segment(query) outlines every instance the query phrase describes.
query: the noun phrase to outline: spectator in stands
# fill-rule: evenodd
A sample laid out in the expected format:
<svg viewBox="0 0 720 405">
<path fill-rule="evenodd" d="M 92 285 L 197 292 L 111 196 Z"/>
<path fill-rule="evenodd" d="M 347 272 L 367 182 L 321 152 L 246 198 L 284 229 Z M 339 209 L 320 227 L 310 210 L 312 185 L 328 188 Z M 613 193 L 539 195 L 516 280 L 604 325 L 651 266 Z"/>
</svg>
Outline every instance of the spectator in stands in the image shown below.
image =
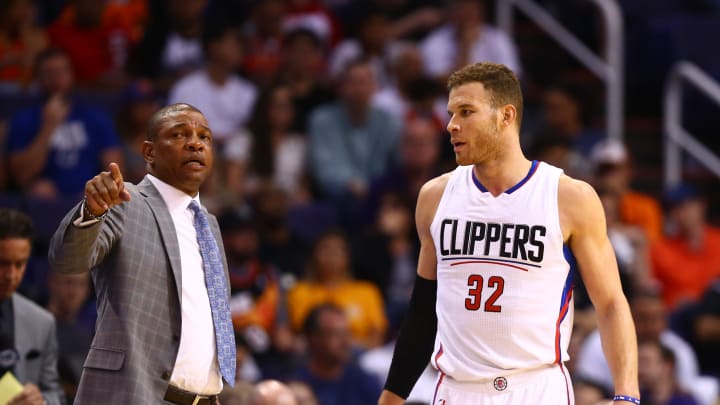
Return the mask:
<svg viewBox="0 0 720 405">
<path fill-rule="evenodd" d="M 420 190 L 424 183 L 430 179 L 440 174 L 441 143 L 446 143 L 447 139 L 439 134 L 433 122 L 425 118 L 413 118 L 405 126 L 400 141 L 400 163 L 383 175 L 373 180 L 371 185 L 368 199 L 369 211 L 368 222 L 374 221 L 382 197 L 389 192 L 396 194 L 404 201 L 416 201 Z"/>
<path fill-rule="evenodd" d="M 568 83 L 557 83 L 544 90 L 543 98 L 543 116 L 545 127 L 545 132 L 568 140 L 576 152 L 586 159 L 590 157 L 594 146 L 604 138 L 604 134 L 600 131 L 591 127 L 592 111 L 587 91 L 580 85 Z"/>
<path fill-rule="evenodd" d="M 532 137 L 531 141 L 523 140 L 523 142 L 530 142 L 529 153 L 532 159 L 543 161 L 555 166 L 563 169 L 566 174 L 573 177 L 581 179 L 589 179 L 591 176 L 591 166 L 588 160 L 575 150 L 571 141 L 563 136 L 548 132 L 542 132 Z"/>
<path fill-rule="evenodd" d="M 142 154 L 142 147 L 147 135 L 148 129 L 147 125 L 152 115 L 161 107 L 158 95 L 152 82 L 145 80 L 138 80 L 128 86 L 122 96 L 122 105 L 116 115 L 115 123 L 122 141 L 123 157 L 125 163 L 124 180 L 136 184 L 142 180 L 147 172 L 146 163 Z"/>
<path fill-rule="evenodd" d="M 227 161 L 226 184 L 229 189 L 235 188 L 239 195 L 243 192 L 253 194 L 260 186 L 272 184 L 284 190 L 293 201 L 306 201 L 310 198 L 305 170 L 306 164 L 306 137 L 291 130 L 294 119 L 294 108 L 290 86 L 276 85 L 262 92 L 256 104 L 248 128 L 251 133 L 250 137 L 238 136 L 230 140 L 224 153 Z"/>
<path fill-rule="evenodd" d="M 57 325 L 57 333 L 59 352 L 58 365 L 60 380 L 69 402 L 73 401 L 80 379 L 84 362 L 89 350 L 94 331 L 95 309 L 94 305 L 87 305 L 91 290 L 89 273 L 65 275 L 50 271 L 48 280 L 49 290 L 49 300 L 46 309 L 54 315 Z"/>
<path fill-rule="evenodd" d="M 675 370 L 675 356 L 672 350 L 656 340 L 639 341 L 638 348 L 638 374 L 643 404 L 654 405 L 698 405 L 697 401 L 690 395 L 681 391 L 678 386 Z"/>
<path fill-rule="evenodd" d="M 47 45 L 46 35 L 42 28 L 38 26 L 36 6 L 32 0 L 9 0 L 0 2 L 0 82 L 4 85 L 11 83 L 22 86 L 28 84 L 32 77 L 32 67 L 36 57 Z"/>
<path fill-rule="evenodd" d="M 438 133 L 444 133 L 447 119 L 446 102 L 443 98 L 444 91 L 438 83 L 424 75 L 422 58 L 419 48 L 411 44 L 404 44 L 396 47 L 394 54 L 390 61 L 390 69 L 392 77 L 392 82 L 380 90 L 375 96 L 373 100 L 374 105 L 393 115 L 398 121 L 406 123 L 415 118 L 426 118 L 431 120 L 436 127 Z"/>
<path fill-rule="evenodd" d="M 592 383 L 581 380 L 573 380 L 573 390 L 575 398 L 575 405 L 599 405 L 604 404 L 609 397 L 606 394 L 604 389 Z"/>
<path fill-rule="evenodd" d="M 704 405 L 714 404 L 718 394 L 718 384 L 715 379 L 699 375 L 698 364 L 692 348 L 686 341 L 668 328 L 667 313 L 663 306 L 662 300 L 658 294 L 645 291 L 639 291 L 630 303 L 632 315 L 635 322 L 636 331 L 639 341 L 656 342 L 672 350 L 675 358 L 674 368 L 679 386 L 691 393 Z M 608 390 L 612 390 L 612 378 L 602 351 L 599 332 L 596 330 L 587 337 L 583 343 L 576 364 L 576 375 L 580 378 L 597 384 Z"/>
<path fill-rule="evenodd" d="M 326 44 L 331 48 L 336 46 L 342 37 L 342 29 L 340 23 L 330 9 L 320 0 L 288 0 L 287 3 L 286 15 L 283 19 L 283 31 L 287 32 L 299 29 L 307 29 L 313 32 Z"/>
<path fill-rule="evenodd" d="M 216 144 L 220 148 L 247 123 L 257 96 L 257 90 L 252 83 L 237 75 L 236 71 L 241 66 L 243 54 L 239 29 L 231 25 L 216 22 L 205 27 L 202 37 L 202 42 L 205 58 L 204 68 L 188 75 L 177 82 L 170 91 L 167 103 L 188 103 L 203 111 L 211 126 Z"/>
<path fill-rule="evenodd" d="M 229 209 L 219 215 L 218 222 L 221 226 L 230 276 L 231 300 L 231 312 L 234 329 L 243 336 L 253 352 L 266 352 L 273 342 L 276 332 L 289 331 L 284 321 L 288 317 L 284 315 L 285 303 L 285 293 L 279 283 L 279 276 L 273 267 L 258 259 L 259 237 L 254 223 L 250 217 L 242 213 Z"/>
<path fill-rule="evenodd" d="M 308 361 L 296 371 L 293 379 L 307 383 L 312 389 L 317 397 L 320 405 L 365 405 L 375 403 L 381 391 L 380 385 L 375 379 L 360 368 L 352 359 L 352 348 L 351 327 L 345 311 L 339 307 L 331 304 L 323 304 L 313 309 L 304 320 L 303 331 L 308 343 Z"/>
<path fill-rule="evenodd" d="M 243 66 L 245 72 L 251 80 L 262 87 L 270 84 L 277 75 L 280 62 L 280 51 L 283 38 L 283 23 L 286 13 L 286 2 L 282 0 L 265 0 L 254 2 L 249 13 L 249 18 L 243 29 L 246 53 Z"/>
<path fill-rule="evenodd" d="M 394 46 L 389 37 L 389 22 L 386 16 L 376 9 L 370 9 L 365 11 L 358 19 L 356 31 L 354 37 L 347 38 L 335 47 L 330 57 L 329 72 L 332 77 L 337 77 L 342 74 L 346 65 L 354 60 L 365 59 L 370 63 L 379 88 L 381 89 L 391 84 L 388 70 Z"/>
<path fill-rule="evenodd" d="M 504 64 L 518 74 L 522 71 L 515 46 L 510 37 L 502 31 L 485 23 L 485 0 L 450 0 L 448 7 L 448 22 L 432 31 L 422 42 L 421 47 L 426 73 L 444 83 L 448 75 L 453 71 L 461 67 L 474 62 L 486 61 Z"/>
<path fill-rule="evenodd" d="M 650 277 L 649 244 L 642 228 L 638 226 L 629 224 L 623 224 L 620 219 L 620 196 L 609 190 L 601 188 L 597 190 L 605 212 L 608 236 L 615 252 L 622 281 L 630 294 L 626 294 L 631 298 L 633 290 L 637 288 L 644 289 L 657 289 L 657 283 Z"/>
<path fill-rule="evenodd" d="M 119 89 L 125 82 L 125 69 L 130 49 L 135 45 L 131 26 L 126 25 L 123 20 L 113 20 L 103 19 L 107 4 L 107 0 L 72 0 L 66 7 L 65 11 L 61 15 L 48 29 L 50 40 L 54 46 L 64 49 L 70 57 L 78 83 L 82 86 L 105 89 Z"/>
<path fill-rule="evenodd" d="M 619 216 L 621 223 L 638 226 L 644 230 L 648 242 L 652 243 L 658 240 L 662 234 L 663 219 L 660 204 L 652 196 L 631 189 L 632 175 L 631 158 L 625 145 L 620 141 L 613 139 L 607 139 L 594 146 L 591 155 L 591 160 L 594 166 L 594 183 L 596 187 L 619 196 Z"/>
<path fill-rule="evenodd" d="M 371 99 L 375 90 L 375 83 L 370 64 L 366 61 L 356 61 L 347 66 L 340 81 L 341 101 L 316 109 L 310 120 L 310 164 L 313 175 L 319 186 L 322 193 L 333 200 L 343 203 L 342 207 L 350 207 L 351 203 L 366 196 L 369 182 L 375 177 L 383 174 L 397 157 L 397 144 L 401 126 L 386 113 L 372 106 Z"/>
<path fill-rule="evenodd" d="M 700 368 L 704 373 L 716 376 L 720 376 L 720 365 L 717 360 L 720 356 L 720 279 L 716 279 L 714 283 L 707 290 L 695 310 L 695 315 L 691 320 L 691 334 L 690 338 L 697 353 L 700 363 Z"/>
<path fill-rule="evenodd" d="M 310 247 L 307 241 L 290 228 L 289 219 L 289 197 L 285 191 L 272 184 L 259 189 L 254 199 L 254 205 L 260 236 L 260 255 L 261 259 L 271 264 L 284 274 L 292 274 L 296 279 L 302 277 L 309 254 Z"/>
<path fill-rule="evenodd" d="M 31 195 L 48 198 L 63 196 L 77 197 L 83 192 L 86 181 L 111 162 L 116 162 L 123 168 L 122 152 L 116 131 L 110 118 L 104 111 L 73 98 L 72 94 L 74 78 L 70 59 L 64 51 L 51 49 L 40 54 L 36 62 L 35 75 L 43 100 L 19 111 L 11 118 L 8 131 L 7 148 L 10 174 L 20 187 Z"/>
<path fill-rule="evenodd" d="M 720 276 L 720 229 L 708 224 L 706 217 L 706 201 L 696 188 L 686 184 L 681 184 L 667 191 L 664 198 L 667 209 L 669 234 L 661 239 L 651 247 L 651 259 L 653 275 L 660 283 L 665 304 L 669 310 L 674 311 L 684 306 L 698 301 L 714 280 Z"/>
<path fill-rule="evenodd" d="M 202 66 L 203 56 L 201 38 L 206 21 L 205 12 L 210 0 L 163 0 L 150 2 L 150 17 L 143 37 L 129 61 L 129 70 L 135 76 L 154 80 L 160 91 L 167 91 L 174 81 Z"/>
<path fill-rule="evenodd" d="M 376 347 L 383 342 L 387 322 L 383 309 L 383 301 L 379 289 L 372 283 L 352 280 L 350 265 L 350 249 L 346 238 L 342 233 L 331 230 L 322 235 L 316 243 L 309 265 L 306 279 L 297 283 L 288 293 L 288 308 L 291 325 L 296 331 L 300 330 L 308 315 L 316 306 L 329 302 L 338 305 L 345 313 L 350 329 L 352 344 L 364 348 Z"/>
<path fill-rule="evenodd" d="M 23 386 L 22 392 L 13 396 L 9 403 L 16 404 L 41 405 L 45 404 L 56 405 L 64 403 L 64 397 L 59 382 L 57 368 L 58 347 L 55 332 L 55 321 L 51 314 L 33 302 L 15 292 L 23 277 L 31 251 L 33 231 L 31 220 L 20 212 L 5 208 L 0 208 L 0 356 L 3 360 L 0 366 L 0 375 L 4 375 L 6 371 L 11 371 Z"/>
<path fill-rule="evenodd" d="M 324 45 L 318 36 L 311 30 L 300 28 L 286 33 L 281 50 L 281 68 L 278 75 L 280 81 L 286 83 L 291 90 L 295 111 L 292 130 L 300 134 L 307 134 L 309 117 L 313 110 L 320 105 L 330 102 L 334 99 L 334 93 L 328 89 L 328 84 L 323 80 L 324 74 Z"/>
</svg>

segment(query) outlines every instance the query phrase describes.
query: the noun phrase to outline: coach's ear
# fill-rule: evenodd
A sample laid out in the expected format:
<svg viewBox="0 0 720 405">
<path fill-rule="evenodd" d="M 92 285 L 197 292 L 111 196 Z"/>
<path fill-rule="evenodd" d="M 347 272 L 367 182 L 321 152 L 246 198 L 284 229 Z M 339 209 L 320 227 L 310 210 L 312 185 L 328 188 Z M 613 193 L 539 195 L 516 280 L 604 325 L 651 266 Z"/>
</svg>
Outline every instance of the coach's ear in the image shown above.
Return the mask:
<svg viewBox="0 0 720 405">
<path fill-rule="evenodd" d="M 152 167 L 154 164 L 155 153 L 154 144 L 152 141 L 144 141 L 142 147 L 142 152 L 145 162 Z"/>
</svg>

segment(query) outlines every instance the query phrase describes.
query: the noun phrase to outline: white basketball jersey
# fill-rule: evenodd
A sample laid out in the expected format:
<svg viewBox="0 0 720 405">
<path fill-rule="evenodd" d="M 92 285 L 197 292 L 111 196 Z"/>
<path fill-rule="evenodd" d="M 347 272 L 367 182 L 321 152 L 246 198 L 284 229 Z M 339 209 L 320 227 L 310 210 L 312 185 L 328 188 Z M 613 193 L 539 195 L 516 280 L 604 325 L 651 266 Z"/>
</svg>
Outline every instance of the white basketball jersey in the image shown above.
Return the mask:
<svg viewBox="0 0 720 405">
<path fill-rule="evenodd" d="M 473 166 L 460 166 L 451 174 L 431 226 L 431 233 L 436 247 L 438 292 L 437 299 L 438 332 L 432 362 L 440 371 L 458 381 L 481 381 L 568 360 L 567 350 L 573 319 L 571 255 L 564 246 L 558 211 L 558 183 L 562 170 L 545 163 L 535 161 L 526 177 L 515 186 L 496 197 L 486 190 L 474 175 Z"/>
</svg>

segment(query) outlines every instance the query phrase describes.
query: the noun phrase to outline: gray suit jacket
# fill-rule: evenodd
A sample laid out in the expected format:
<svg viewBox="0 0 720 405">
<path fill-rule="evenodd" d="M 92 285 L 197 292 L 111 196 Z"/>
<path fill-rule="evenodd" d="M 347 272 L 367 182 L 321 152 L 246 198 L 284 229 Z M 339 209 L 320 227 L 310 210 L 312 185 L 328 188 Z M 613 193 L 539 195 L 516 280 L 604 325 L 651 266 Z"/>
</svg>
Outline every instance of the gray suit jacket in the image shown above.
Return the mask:
<svg viewBox="0 0 720 405">
<path fill-rule="evenodd" d="M 55 322 L 53 315 L 27 298 L 16 293 L 11 296 L 14 320 L 14 336 L 15 348 L 21 358 L 14 368 L 14 373 L 22 384 L 32 383 L 37 385 L 45 399 L 49 405 L 65 404 L 65 397 L 60 385 L 57 367 L 58 349 Z"/>
<path fill-rule="evenodd" d="M 82 229 L 71 224 L 79 215 L 80 204 L 66 215 L 51 241 L 49 258 L 52 269 L 62 273 L 79 273 L 90 270 L 96 292 L 98 316 L 95 335 L 85 362 L 75 404 L 155 404 L 162 403 L 175 362 L 179 346 L 181 327 L 181 266 L 179 248 L 174 224 L 163 198 L 146 177 L 136 186 L 126 182 L 125 187 L 131 194 L 131 200 L 111 208 L 104 220 Z M 227 275 L 227 266 L 218 224 L 214 216 L 208 216 L 221 252 Z"/>
</svg>

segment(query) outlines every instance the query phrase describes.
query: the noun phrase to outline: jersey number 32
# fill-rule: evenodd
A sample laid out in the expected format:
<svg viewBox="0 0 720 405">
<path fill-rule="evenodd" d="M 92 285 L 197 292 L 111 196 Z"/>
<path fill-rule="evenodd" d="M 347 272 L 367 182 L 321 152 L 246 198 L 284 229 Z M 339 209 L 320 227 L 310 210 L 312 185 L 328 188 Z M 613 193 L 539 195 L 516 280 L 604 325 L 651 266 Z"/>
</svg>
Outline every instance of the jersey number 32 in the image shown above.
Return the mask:
<svg viewBox="0 0 720 405">
<path fill-rule="evenodd" d="M 475 311 L 479 310 L 481 306 L 482 294 L 483 288 L 485 284 L 482 275 L 473 274 L 468 277 L 467 285 L 469 287 L 468 296 L 465 300 L 465 308 L 468 310 Z M 494 288 L 485 302 L 484 309 L 485 312 L 501 312 L 502 308 L 500 305 L 496 305 L 496 302 L 503 293 L 504 289 L 504 279 L 499 276 L 490 276 L 487 281 L 487 288 Z"/>
</svg>

